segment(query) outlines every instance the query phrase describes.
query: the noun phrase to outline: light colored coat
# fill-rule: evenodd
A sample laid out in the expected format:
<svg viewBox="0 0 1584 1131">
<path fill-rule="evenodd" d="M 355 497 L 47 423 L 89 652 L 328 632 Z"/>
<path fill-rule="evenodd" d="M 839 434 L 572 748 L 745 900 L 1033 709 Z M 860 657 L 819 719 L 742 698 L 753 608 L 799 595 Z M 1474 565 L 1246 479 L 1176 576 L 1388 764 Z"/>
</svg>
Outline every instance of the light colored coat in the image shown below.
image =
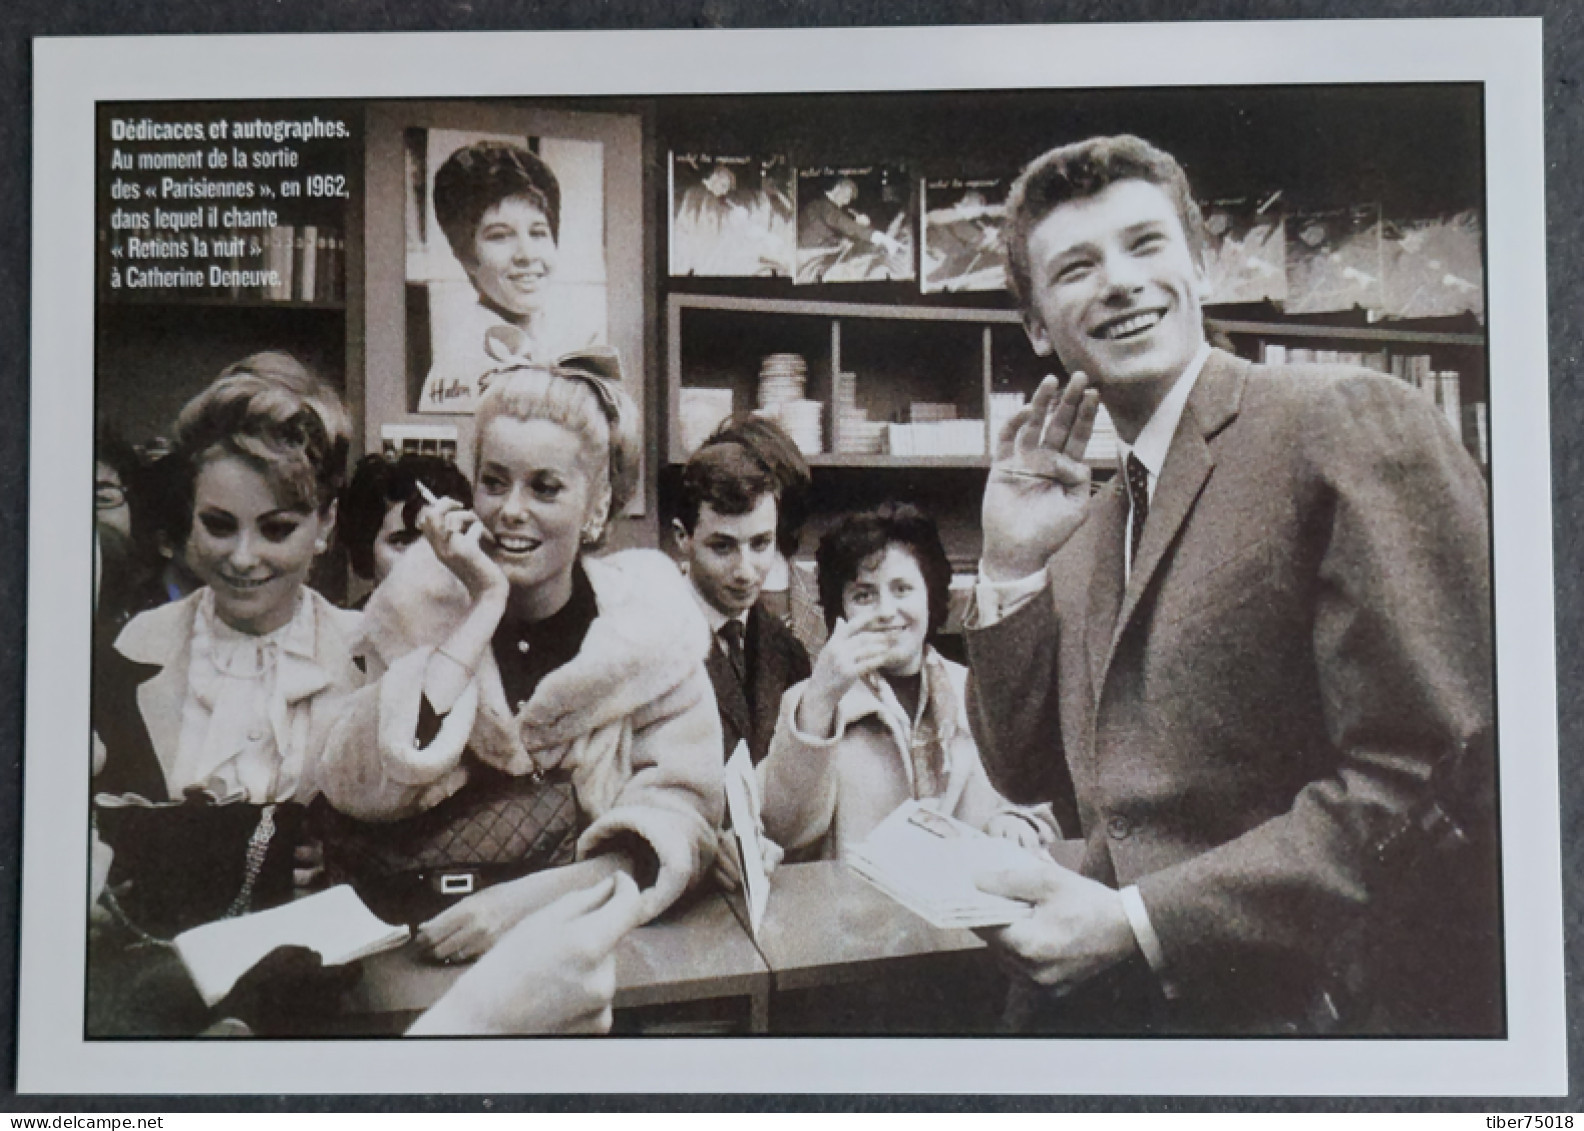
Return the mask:
<svg viewBox="0 0 1584 1131">
<path fill-rule="evenodd" d="M 759 767 L 766 834 L 793 855 L 818 845 L 821 856 L 835 858 L 860 841 L 895 808 L 914 796 L 914 769 L 910 755 L 914 725 L 884 680 L 856 682 L 840 701 L 832 737 L 809 735 L 798 728 L 795 717 L 810 681 L 802 681 L 784 694 L 769 755 Z M 944 683 L 953 699 L 944 746 L 946 788 L 931 804 L 979 829 L 1000 812 L 1011 811 L 1029 821 L 1048 841 L 1055 831 L 1037 814 L 1010 804 L 992 787 L 982 766 L 966 715 L 965 690 L 967 670 L 928 648 L 924 667 L 934 687 Z"/>
<path fill-rule="evenodd" d="M 659 880 L 643 894 L 648 918 L 663 911 L 709 866 L 723 803 L 720 725 L 703 662 L 711 637 L 685 582 L 664 554 L 637 549 L 583 562 L 599 609 L 577 656 L 545 677 L 518 713 L 509 708 L 492 652 L 486 650 L 475 676 L 444 719 L 437 737 L 421 749 L 414 744 L 425 670 L 433 652 L 466 614 L 469 604 L 464 588 L 421 541 L 409 550 L 365 610 L 364 642 L 371 684 L 352 700 L 328 742 L 323 761 L 323 793 L 339 810 L 362 820 L 394 820 L 423 812 L 460 789 L 467 779 L 463 751 L 513 776 L 565 766 L 569 770 L 589 826 L 578 843 L 581 857 L 620 833 L 636 834 L 651 846 L 659 862 Z"/>
</svg>

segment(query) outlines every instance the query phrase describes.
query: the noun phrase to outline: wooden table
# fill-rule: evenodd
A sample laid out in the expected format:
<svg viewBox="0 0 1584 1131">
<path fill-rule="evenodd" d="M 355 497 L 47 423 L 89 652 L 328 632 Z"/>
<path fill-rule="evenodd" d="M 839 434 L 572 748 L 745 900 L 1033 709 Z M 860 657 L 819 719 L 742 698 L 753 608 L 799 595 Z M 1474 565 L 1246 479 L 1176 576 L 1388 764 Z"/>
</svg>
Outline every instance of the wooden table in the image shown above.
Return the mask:
<svg viewBox="0 0 1584 1131">
<path fill-rule="evenodd" d="M 937 929 L 873 887 L 840 861 L 819 861 L 782 866 L 771 876 L 771 889 L 756 945 L 769 967 L 775 991 L 787 991 L 858 981 L 912 958 L 983 949 L 984 945 L 971 931 Z"/>
<path fill-rule="evenodd" d="M 617 990 L 613 1004 L 617 1011 L 722 999 L 747 999 L 751 1033 L 770 1030 L 773 994 L 788 994 L 922 971 L 933 977 L 930 963 L 951 963 L 951 955 L 978 966 L 988 962 L 984 944 L 969 930 L 938 930 L 867 883 L 839 860 L 786 865 L 773 872 L 765 917 L 757 939 L 751 938 L 741 898 L 708 894 L 627 935 L 616 953 Z M 363 979 L 353 992 L 353 1012 L 381 1018 L 397 1033 L 445 992 L 464 967 L 438 965 L 422 960 L 412 944 L 365 960 Z M 1081 854 L 1082 844 L 1056 845 L 1056 858 L 1071 868 Z"/>
<path fill-rule="evenodd" d="M 764 1032 L 768 1027 L 770 982 L 768 968 L 722 896 L 711 894 L 672 914 L 627 934 L 616 951 L 617 990 L 613 1005 L 618 1010 L 723 998 L 747 998 L 752 1032 Z M 413 944 L 366 959 L 363 978 L 353 992 L 352 1010 L 358 1014 L 386 1016 L 402 1024 L 437 1001 L 466 967 L 440 965 L 421 959 Z"/>
</svg>

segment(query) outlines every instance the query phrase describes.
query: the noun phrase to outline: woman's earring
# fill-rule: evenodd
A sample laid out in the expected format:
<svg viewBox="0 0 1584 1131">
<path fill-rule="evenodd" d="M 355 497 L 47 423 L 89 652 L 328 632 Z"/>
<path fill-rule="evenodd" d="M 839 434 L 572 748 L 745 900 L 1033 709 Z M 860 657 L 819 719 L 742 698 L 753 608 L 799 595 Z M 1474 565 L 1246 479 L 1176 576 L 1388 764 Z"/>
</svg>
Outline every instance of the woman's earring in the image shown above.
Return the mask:
<svg viewBox="0 0 1584 1131">
<path fill-rule="evenodd" d="M 603 532 L 603 523 L 597 520 L 591 520 L 583 526 L 580 535 L 581 540 L 584 545 L 593 545 L 598 541 Z"/>
</svg>

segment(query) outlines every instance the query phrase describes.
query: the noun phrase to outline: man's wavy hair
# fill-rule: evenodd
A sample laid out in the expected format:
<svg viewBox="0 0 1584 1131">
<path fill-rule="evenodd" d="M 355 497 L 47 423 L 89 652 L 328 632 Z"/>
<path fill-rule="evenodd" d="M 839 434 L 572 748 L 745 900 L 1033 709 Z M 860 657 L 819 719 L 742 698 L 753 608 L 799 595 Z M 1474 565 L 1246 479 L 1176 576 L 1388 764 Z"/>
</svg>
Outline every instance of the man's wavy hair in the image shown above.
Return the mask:
<svg viewBox="0 0 1584 1131">
<path fill-rule="evenodd" d="M 1002 238 L 1008 262 L 1010 286 L 1021 308 L 1028 310 L 1032 299 L 1032 277 L 1027 244 L 1036 226 L 1061 204 L 1096 196 L 1117 181 L 1140 180 L 1159 186 L 1172 201 L 1196 262 L 1203 263 L 1208 239 L 1201 210 L 1195 200 L 1185 172 L 1173 156 L 1134 135 L 1099 136 L 1054 149 L 1037 158 L 1022 171 L 1009 192 Z"/>
</svg>

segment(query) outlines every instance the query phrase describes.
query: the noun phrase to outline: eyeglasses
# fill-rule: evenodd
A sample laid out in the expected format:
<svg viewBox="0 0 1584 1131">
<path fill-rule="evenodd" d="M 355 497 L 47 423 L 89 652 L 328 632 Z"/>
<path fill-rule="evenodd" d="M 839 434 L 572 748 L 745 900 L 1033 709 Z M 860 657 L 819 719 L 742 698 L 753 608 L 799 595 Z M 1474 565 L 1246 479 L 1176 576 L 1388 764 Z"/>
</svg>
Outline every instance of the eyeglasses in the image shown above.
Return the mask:
<svg viewBox="0 0 1584 1131">
<path fill-rule="evenodd" d="M 121 484 L 107 481 L 95 481 L 95 511 L 116 509 L 126 504 L 126 490 Z"/>
</svg>

